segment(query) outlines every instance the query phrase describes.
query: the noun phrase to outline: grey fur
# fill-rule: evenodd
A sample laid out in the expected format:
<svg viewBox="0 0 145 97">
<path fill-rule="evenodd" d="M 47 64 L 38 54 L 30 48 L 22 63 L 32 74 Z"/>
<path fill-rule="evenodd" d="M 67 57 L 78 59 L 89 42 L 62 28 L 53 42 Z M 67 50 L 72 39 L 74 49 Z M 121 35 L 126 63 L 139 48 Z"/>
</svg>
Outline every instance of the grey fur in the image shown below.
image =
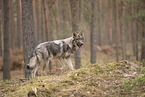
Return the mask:
<svg viewBox="0 0 145 97">
<path fill-rule="evenodd" d="M 74 32 L 72 37 L 61 40 L 50 41 L 42 43 L 39 44 L 32 53 L 31 57 L 30 58 L 28 66 L 27 64 L 27 69 L 31 70 L 31 76 L 32 78 L 36 76 L 35 75 L 39 65 L 43 65 L 43 70 L 42 68 L 43 72 L 47 64 L 49 64 L 50 60 L 55 59 L 59 59 L 59 60 L 63 67 L 64 65 L 65 67 L 65 62 L 66 62 L 70 70 L 74 70 L 71 60 L 71 57 L 78 48 L 78 47 L 82 47 L 83 43 L 83 36 L 82 32 L 78 33 Z"/>
</svg>

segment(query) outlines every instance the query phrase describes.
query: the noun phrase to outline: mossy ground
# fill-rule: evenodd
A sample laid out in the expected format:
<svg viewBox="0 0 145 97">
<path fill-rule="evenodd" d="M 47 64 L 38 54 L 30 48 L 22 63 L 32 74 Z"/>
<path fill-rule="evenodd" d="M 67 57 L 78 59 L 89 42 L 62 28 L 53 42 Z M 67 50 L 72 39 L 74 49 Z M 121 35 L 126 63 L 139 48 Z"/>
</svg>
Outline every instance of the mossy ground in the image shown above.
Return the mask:
<svg viewBox="0 0 145 97">
<path fill-rule="evenodd" d="M 43 76 L 39 77 L 26 81 L 23 82 L 19 80 L 7 81 L 1 81 L 0 84 L 0 96 L 12 97 L 10 96 L 17 97 L 27 97 L 27 95 L 31 95 L 41 97 L 46 97 L 51 96 L 51 97 L 55 96 L 60 97 L 58 96 L 69 97 L 74 97 L 72 96 L 80 97 L 85 96 L 83 97 L 88 97 L 99 96 L 97 97 L 106 96 L 145 96 L 145 67 L 143 67 L 142 63 L 137 62 L 121 61 L 117 63 L 98 64 L 94 64 L 90 65 L 85 68 L 80 69 L 72 71 L 68 71 L 63 74 L 57 76 L 55 75 Z"/>
</svg>

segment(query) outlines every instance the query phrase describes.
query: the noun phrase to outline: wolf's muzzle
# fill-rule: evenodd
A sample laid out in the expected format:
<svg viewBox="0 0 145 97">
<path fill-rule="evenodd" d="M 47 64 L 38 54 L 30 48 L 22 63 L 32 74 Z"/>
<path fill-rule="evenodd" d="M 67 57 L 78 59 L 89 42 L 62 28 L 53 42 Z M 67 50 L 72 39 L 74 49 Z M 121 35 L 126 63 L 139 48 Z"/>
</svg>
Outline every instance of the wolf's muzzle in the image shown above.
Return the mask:
<svg viewBox="0 0 145 97">
<path fill-rule="evenodd" d="M 83 45 L 83 42 L 78 42 L 77 45 L 80 49 Z"/>
</svg>

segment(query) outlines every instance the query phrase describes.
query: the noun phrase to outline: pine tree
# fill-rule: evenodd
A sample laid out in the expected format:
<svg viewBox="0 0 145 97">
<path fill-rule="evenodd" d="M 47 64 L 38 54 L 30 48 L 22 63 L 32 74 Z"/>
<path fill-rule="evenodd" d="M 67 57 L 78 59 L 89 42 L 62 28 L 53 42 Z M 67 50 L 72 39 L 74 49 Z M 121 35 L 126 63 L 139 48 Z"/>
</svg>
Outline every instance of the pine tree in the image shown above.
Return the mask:
<svg viewBox="0 0 145 97">
<path fill-rule="evenodd" d="M 95 2 L 94 1 L 96 0 L 91 0 L 92 2 L 91 1 L 92 5 L 92 9 L 91 20 L 91 31 L 90 38 L 91 52 L 91 61 L 92 65 L 94 63 L 96 63 L 96 35 L 95 26 L 96 28 L 95 23 L 96 18 L 95 15 L 95 11 L 96 13 L 95 8 L 96 10 L 95 6 Z"/>
<path fill-rule="evenodd" d="M 36 43 L 35 43 L 34 28 L 33 13 L 32 13 L 33 11 L 32 0 L 21 0 L 22 2 L 22 23 L 23 39 L 23 44 L 24 60 L 24 64 L 25 74 L 25 78 L 26 78 L 30 77 L 30 73 L 27 71 L 26 67 L 29 62 L 29 58 L 31 54 L 34 49 Z"/>
<path fill-rule="evenodd" d="M 78 27 L 79 15 L 78 16 L 79 12 L 78 14 L 79 9 L 78 11 L 79 5 L 79 0 L 70 0 L 71 11 L 72 21 L 72 32 L 78 31 Z M 80 49 L 78 49 L 75 54 L 75 68 L 78 69 L 81 67 L 81 60 L 80 53 Z"/>
<path fill-rule="evenodd" d="M 6 79 L 10 79 L 10 42 L 9 38 L 10 30 L 10 17 L 8 16 L 10 16 L 9 12 L 10 6 L 10 1 L 8 0 L 3 0 L 3 4 L 4 8 L 3 7 L 4 12 L 3 10 L 4 14 L 4 34 L 3 32 L 4 38 L 4 53 L 3 64 L 4 62 L 3 69 L 3 79 L 5 80 Z"/>
</svg>

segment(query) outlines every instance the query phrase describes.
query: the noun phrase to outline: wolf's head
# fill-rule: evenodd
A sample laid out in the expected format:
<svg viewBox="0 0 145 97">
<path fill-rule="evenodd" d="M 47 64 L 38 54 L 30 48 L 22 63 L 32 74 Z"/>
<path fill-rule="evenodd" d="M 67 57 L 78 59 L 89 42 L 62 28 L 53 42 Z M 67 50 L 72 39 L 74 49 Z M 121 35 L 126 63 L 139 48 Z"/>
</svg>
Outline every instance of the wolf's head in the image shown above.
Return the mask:
<svg viewBox="0 0 145 97">
<path fill-rule="evenodd" d="M 82 31 L 78 32 L 73 32 L 72 38 L 74 38 L 72 40 L 75 46 L 76 44 L 80 49 L 83 45 L 84 39 L 84 35 Z"/>
</svg>

